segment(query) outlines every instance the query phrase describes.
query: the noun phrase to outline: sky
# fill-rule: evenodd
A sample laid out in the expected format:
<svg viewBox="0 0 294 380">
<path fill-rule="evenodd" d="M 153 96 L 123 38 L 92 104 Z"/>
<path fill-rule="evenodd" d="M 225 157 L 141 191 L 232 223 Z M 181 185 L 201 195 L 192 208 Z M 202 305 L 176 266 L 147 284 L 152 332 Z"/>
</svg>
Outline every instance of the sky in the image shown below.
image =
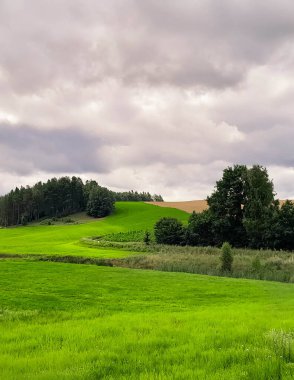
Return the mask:
<svg viewBox="0 0 294 380">
<path fill-rule="evenodd" d="M 267 167 L 279 199 L 294 198 L 294 4 L 293 0 L 101 0 L 0 0 L 0 195 L 16 186 L 27 185 L 56 176 L 77 175 L 84 179 L 96 179 L 99 184 L 117 191 L 136 190 L 162 194 L 165 200 L 187 200 L 202 199 L 211 193 L 224 168 L 236 164 L 259 164 Z"/>
</svg>

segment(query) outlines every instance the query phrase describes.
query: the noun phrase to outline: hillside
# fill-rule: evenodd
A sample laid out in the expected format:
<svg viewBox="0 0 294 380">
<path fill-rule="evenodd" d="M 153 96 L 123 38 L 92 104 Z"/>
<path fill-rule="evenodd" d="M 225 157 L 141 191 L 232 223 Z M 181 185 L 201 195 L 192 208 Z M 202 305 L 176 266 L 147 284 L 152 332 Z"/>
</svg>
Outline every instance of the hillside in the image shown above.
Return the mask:
<svg viewBox="0 0 294 380">
<path fill-rule="evenodd" d="M 115 211 L 111 216 L 101 219 L 89 219 L 86 223 L 74 225 L 42 225 L 0 229 L 0 253 L 23 254 L 46 254 L 55 255 L 59 254 L 66 255 L 92 256 L 107 257 L 120 257 L 127 254 L 117 250 L 104 249 L 100 250 L 88 248 L 80 243 L 81 238 L 89 236 L 99 236 L 112 233 L 125 232 L 132 230 L 141 230 L 152 229 L 155 222 L 161 217 L 168 216 L 177 218 L 183 221 L 188 220 L 188 214 L 182 211 L 172 208 L 161 208 L 141 202 L 117 202 Z"/>
</svg>

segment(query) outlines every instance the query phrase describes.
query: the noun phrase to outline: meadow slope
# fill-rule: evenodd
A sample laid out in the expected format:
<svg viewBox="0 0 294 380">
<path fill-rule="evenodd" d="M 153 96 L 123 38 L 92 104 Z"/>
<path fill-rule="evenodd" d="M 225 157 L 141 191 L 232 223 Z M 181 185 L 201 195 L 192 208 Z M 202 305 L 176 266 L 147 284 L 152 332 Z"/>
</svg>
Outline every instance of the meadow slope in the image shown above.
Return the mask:
<svg viewBox="0 0 294 380">
<path fill-rule="evenodd" d="M 182 211 L 171 208 L 164 209 L 153 205 L 149 205 L 142 202 L 117 202 L 114 214 L 106 218 L 98 220 L 89 220 L 85 223 L 74 225 L 54 225 L 48 226 L 40 225 L 12 228 L 0 229 L 0 253 L 23 254 L 76 255 L 80 256 L 119 257 L 125 256 L 133 252 L 128 253 L 117 250 L 107 249 L 92 249 L 81 244 L 80 239 L 89 236 L 98 236 L 112 233 L 125 232 L 131 230 L 152 230 L 154 224 L 160 217 L 167 216 L 175 217 L 185 222 L 188 218 L 188 214 Z"/>
</svg>

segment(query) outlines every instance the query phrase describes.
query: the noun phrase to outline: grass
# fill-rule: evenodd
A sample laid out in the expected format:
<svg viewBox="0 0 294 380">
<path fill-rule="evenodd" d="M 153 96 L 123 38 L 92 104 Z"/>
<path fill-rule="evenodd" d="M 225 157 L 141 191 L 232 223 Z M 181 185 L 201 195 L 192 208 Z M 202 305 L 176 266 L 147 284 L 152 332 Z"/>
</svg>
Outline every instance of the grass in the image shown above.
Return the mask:
<svg viewBox="0 0 294 380">
<path fill-rule="evenodd" d="M 294 309 L 294 289 L 292 285 L 267 282 L 191 275 L 182 273 L 171 273 L 43 262 L 28 262 L 13 260 L 0 261 L 0 305 L 1 338 L 0 343 L 0 379 L 17 379 L 41 380 L 46 379 L 194 379 L 229 380 L 244 379 L 253 380 L 292 379 L 294 375 L 293 317 Z"/>
<path fill-rule="evenodd" d="M 170 208 L 164 208 L 139 202 L 116 202 L 116 210 L 114 214 L 106 218 L 76 225 L 43 225 L 12 228 L 0 229 L 0 253 L 22 254 L 55 255 L 98 256 L 102 258 L 109 257 L 124 257 L 134 252 L 122 252 L 117 249 L 103 248 L 99 250 L 95 249 L 91 249 L 87 246 L 79 242 L 81 238 L 89 236 L 97 236 L 133 230 L 139 230 L 152 229 L 154 224 L 160 217 L 167 216 L 175 217 L 185 221 L 188 219 L 188 214 L 182 211 Z"/>
<path fill-rule="evenodd" d="M 11 380 L 101 380 L 160 380 L 164 379 L 187 380 L 287 380 L 294 379 L 294 286 L 290 284 L 198 275 L 108 267 L 114 263 L 165 270 L 186 270 L 200 267 L 205 260 L 218 260 L 218 251 L 212 248 L 172 247 L 151 245 L 147 247 L 140 241 L 146 229 L 150 230 L 159 217 L 172 216 L 187 222 L 188 214 L 179 210 L 159 207 L 142 203 L 118 203 L 115 214 L 102 220 L 85 220 L 81 224 L 32 226 L 0 229 L 0 379 Z M 250 259 L 251 263 L 257 253 L 239 250 L 234 265 Z M 269 257 L 265 251 L 260 254 L 261 266 Z M 279 266 L 283 264 L 275 258 L 274 265 Z M 256 262 L 254 268 L 261 268 Z"/>
</svg>

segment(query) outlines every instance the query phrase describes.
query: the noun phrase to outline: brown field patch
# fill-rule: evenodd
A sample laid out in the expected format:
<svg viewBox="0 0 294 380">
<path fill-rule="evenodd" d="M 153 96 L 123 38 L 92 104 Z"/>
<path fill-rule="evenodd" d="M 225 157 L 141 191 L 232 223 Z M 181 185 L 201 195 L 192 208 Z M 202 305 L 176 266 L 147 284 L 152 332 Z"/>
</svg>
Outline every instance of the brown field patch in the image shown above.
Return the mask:
<svg viewBox="0 0 294 380">
<path fill-rule="evenodd" d="M 178 209 L 191 213 L 194 211 L 197 212 L 201 212 L 208 208 L 206 200 L 196 200 L 192 201 L 172 202 L 145 202 L 147 203 L 155 205 L 162 207 L 169 207 Z"/>
<path fill-rule="evenodd" d="M 191 213 L 194 211 L 198 213 L 203 211 L 207 209 L 208 208 L 207 201 L 205 200 L 192 200 L 194 201 L 189 201 L 169 202 L 145 202 L 147 203 L 155 205 L 162 207 L 167 207 L 179 209 L 185 211 L 189 213 Z M 285 202 L 285 200 L 280 200 L 280 206 L 282 206 Z"/>
</svg>

